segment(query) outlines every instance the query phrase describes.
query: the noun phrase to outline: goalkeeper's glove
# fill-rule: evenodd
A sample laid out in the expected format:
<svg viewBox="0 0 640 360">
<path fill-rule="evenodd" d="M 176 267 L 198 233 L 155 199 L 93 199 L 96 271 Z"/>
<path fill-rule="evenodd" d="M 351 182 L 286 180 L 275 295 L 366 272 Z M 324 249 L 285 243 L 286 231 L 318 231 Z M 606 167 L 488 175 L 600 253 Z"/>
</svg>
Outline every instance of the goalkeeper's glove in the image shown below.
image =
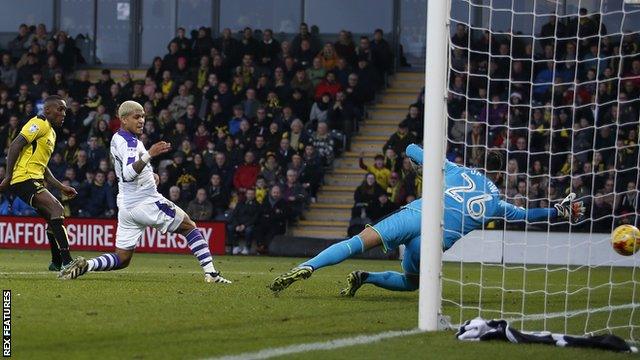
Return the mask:
<svg viewBox="0 0 640 360">
<path fill-rule="evenodd" d="M 584 216 L 586 210 L 582 201 L 574 201 L 576 197 L 576 193 L 571 193 L 566 197 L 565 197 L 561 203 L 553 205 L 558 212 L 558 216 L 571 222 L 572 223 L 576 223 L 580 221 Z"/>
</svg>

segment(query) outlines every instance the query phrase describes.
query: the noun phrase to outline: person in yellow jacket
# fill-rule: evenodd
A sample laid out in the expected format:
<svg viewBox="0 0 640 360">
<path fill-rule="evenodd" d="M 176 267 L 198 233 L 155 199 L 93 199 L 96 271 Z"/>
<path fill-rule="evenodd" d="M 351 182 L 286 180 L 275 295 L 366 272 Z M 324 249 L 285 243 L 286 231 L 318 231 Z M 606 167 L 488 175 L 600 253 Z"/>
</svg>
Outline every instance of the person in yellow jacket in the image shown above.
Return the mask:
<svg viewBox="0 0 640 360">
<path fill-rule="evenodd" d="M 359 159 L 359 164 L 360 168 L 374 174 L 376 181 L 383 189 L 387 189 L 391 172 L 388 168 L 385 167 L 385 160 L 383 155 L 379 154 L 374 157 L 374 165 L 368 165 L 364 163 L 364 152 L 362 152 Z"/>
<path fill-rule="evenodd" d="M 61 97 L 54 95 L 46 98 L 44 104 L 43 114 L 31 118 L 23 127 L 19 134 L 10 145 L 7 155 L 6 175 L 0 184 L 0 193 L 8 190 L 33 207 L 48 223 L 47 235 L 49 239 L 52 255 L 52 262 L 48 269 L 52 271 L 57 271 L 72 264 L 67 235 L 64 225 L 64 208 L 61 204 L 46 188 L 44 183 L 54 187 L 67 197 L 73 197 L 78 194 L 73 187 L 64 184 L 57 180 L 47 166 L 55 146 L 56 136 L 53 126 L 61 128 L 66 112 L 66 103 Z"/>
</svg>

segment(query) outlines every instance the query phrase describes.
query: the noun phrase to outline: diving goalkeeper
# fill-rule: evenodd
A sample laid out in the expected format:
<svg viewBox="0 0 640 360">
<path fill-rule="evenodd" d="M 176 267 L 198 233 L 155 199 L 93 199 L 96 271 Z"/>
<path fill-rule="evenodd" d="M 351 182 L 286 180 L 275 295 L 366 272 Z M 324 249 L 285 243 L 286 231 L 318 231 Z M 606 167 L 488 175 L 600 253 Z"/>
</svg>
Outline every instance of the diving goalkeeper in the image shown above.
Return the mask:
<svg viewBox="0 0 640 360">
<path fill-rule="evenodd" d="M 386 251 L 395 249 L 404 243 L 406 247 L 402 263 L 403 273 L 389 271 L 385 272 L 375 272 L 355 271 L 348 275 L 348 286 L 340 292 L 344 296 L 353 296 L 362 285 L 368 283 L 390 290 L 399 291 L 413 291 L 418 288 L 419 280 L 421 211 L 422 199 L 417 199 L 372 226 L 367 226 L 360 234 L 329 247 L 316 256 L 274 279 L 269 287 L 274 292 L 280 292 L 297 280 L 309 278 L 317 269 L 339 263 L 364 251 L 380 246 Z M 445 160 L 444 179 L 445 185 L 444 207 L 443 252 L 452 247 L 456 241 L 473 230 L 481 228 L 486 222 L 497 219 L 537 221 L 548 220 L 560 217 L 575 223 L 581 219 L 585 212 L 582 202 L 574 202 L 575 194 L 571 193 L 560 203 L 551 208 L 523 209 L 501 200 L 498 188 L 488 177 L 479 170 L 456 165 Z M 487 166 L 488 173 L 502 169 L 503 163 L 501 154 L 492 152 L 488 155 Z M 407 148 L 406 152 L 413 162 L 421 166 L 423 159 L 423 149 L 412 143 Z"/>
</svg>

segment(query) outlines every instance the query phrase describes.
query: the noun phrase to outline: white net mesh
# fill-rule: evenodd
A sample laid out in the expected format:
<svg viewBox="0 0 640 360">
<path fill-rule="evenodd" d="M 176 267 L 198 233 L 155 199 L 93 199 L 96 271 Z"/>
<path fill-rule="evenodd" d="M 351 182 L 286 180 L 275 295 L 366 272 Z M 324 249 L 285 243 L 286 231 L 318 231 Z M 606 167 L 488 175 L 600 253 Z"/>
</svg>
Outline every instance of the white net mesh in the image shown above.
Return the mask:
<svg viewBox="0 0 640 360">
<path fill-rule="evenodd" d="M 444 254 L 442 308 L 455 325 L 479 315 L 485 318 L 508 318 L 521 328 L 583 334 L 611 332 L 634 341 L 640 341 L 640 253 L 630 257 L 619 256 L 610 246 L 610 231 L 619 224 L 638 224 L 638 135 L 640 104 L 640 5 L 625 1 L 587 1 L 451 0 L 447 153 L 449 160 L 473 167 L 485 168 L 487 151 L 500 151 L 506 156 L 504 171 L 496 182 L 507 201 L 526 208 L 549 207 L 574 191 L 587 207 L 586 220 L 576 225 L 554 219 L 538 223 L 494 221 L 466 236 Z"/>
</svg>

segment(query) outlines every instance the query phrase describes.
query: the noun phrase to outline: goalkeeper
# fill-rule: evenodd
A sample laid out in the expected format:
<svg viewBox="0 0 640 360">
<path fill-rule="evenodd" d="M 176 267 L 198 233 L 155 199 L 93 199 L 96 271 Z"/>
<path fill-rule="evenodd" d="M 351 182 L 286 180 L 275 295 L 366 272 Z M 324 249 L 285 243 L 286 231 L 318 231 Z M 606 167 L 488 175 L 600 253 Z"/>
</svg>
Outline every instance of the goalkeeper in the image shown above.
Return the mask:
<svg viewBox="0 0 640 360">
<path fill-rule="evenodd" d="M 372 248 L 383 246 L 385 251 L 396 249 L 403 243 L 406 247 L 402 263 L 404 273 L 394 272 L 373 272 L 355 271 L 348 275 L 348 287 L 341 291 L 341 295 L 352 296 L 364 284 L 369 283 L 389 290 L 400 291 L 412 291 L 417 289 L 419 282 L 421 209 L 422 199 L 417 199 L 372 226 L 367 226 L 360 234 L 329 247 L 316 256 L 274 279 L 269 287 L 274 292 L 280 292 L 297 280 L 309 278 L 313 272 L 323 267 L 336 264 Z M 583 202 L 574 202 L 575 194 L 571 193 L 560 203 L 551 208 L 543 208 L 523 209 L 501 200 L 497 186 L 478 170 L 460 166 L 446 160 L 445 165 L 445 178 L 443 250 L 451 248 L 461 237 L 474 230 L 482 227 L 485 222 L 498 218 L 513 220 L 541 221 L 560 217 L 576 223 L 584 214 Z M 503 164 L 502 157 L 499 153 L 492 152 L 488 154 L 487 172 L 501 170 Z M 420 167 L 423 159 L 423 149 L 414 144 L 407 146 L 406 153 Z"/>
</svg>

